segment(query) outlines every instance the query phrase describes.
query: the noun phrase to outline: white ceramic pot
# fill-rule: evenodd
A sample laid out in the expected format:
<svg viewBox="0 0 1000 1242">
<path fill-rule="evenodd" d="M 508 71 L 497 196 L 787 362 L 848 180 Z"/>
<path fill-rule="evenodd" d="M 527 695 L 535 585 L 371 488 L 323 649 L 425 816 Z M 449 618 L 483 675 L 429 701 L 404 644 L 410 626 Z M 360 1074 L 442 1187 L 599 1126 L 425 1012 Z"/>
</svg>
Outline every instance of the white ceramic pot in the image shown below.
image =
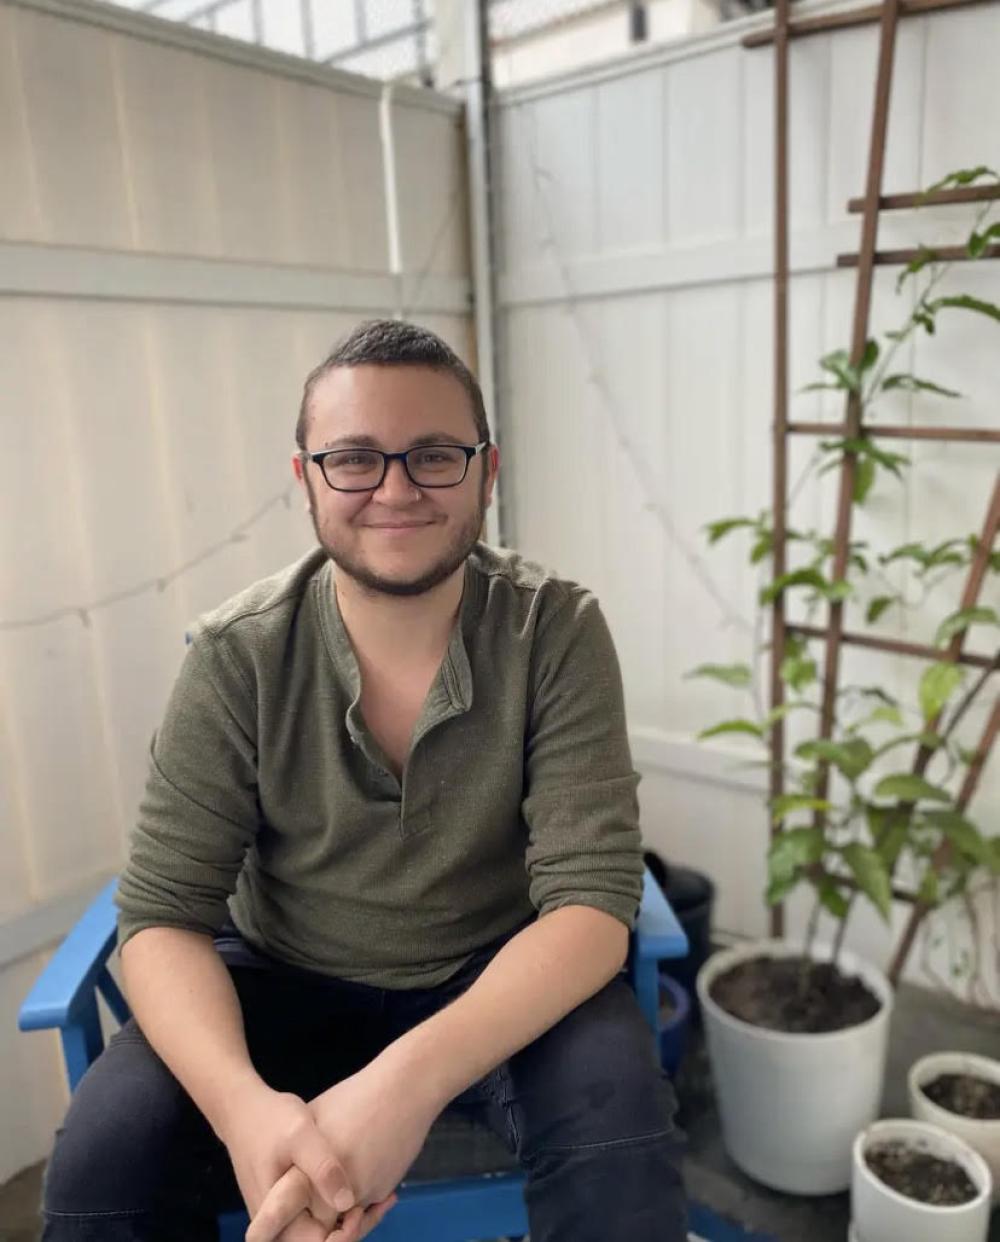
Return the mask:
<svg viewBox="0 0 1000 1242">
<path fill-rule="evenodd" d="M 1000 1061 L 978 1055 L 956 1052 L 941 1052 L 920 1058 L 910 1069 L 908 1080 L 911 1113 L 915 1118 L 935 1124 L 964 1140 L 982 1156 L 990 1168 L 993 1181 L 993 1203 L 1000 1203 L 1000 1120 L 978 1120 L 950 1112 L 931 1101 L 920 1088 L 943 1074 L 970 1074 L 1000 1086 Z"/>
<path fill-rule="evenodd" d="M 853 1227 L 859 1242 L 986 1242 L 989 1225 L 991 1189 L 991 1172 L 982 1157 L 959 1138 L 931 1124 L 907 1119 L 877 1121 L 856 1137 L 854 1145 L 851 1194 Z M 879 1180 L 867 1166 L 864 1155 L 873 1144 L 899 1139 L 932 1155 L 957 1162 L 963 1167 L 977 1189 L 977 1197 L 965 1204 L 949 1207 L 928 1205 L 900 1194 Z"/>
<path fill-rule="evenodd" d="M 801 955 L 801 945 L 782 941 L 761 941 L 715 953 L 702 967 L 697 980 L 726 1148 L 735 1163 L 753 1179 L 784 1192 L 816 1196 L 845 1190 L 851 1183 L 851 1145 L 856 1135 L 878 1116 L 893 995 L 889 982 L 878 970 L 843 950 L 840 964 L 847 975 L 859 975 L 881 1002 L 881 1009 L 868 1021 L 839 1031 L 819 1034 L 790 1034 L 759 1028 L 730 1015 L 709 996 L 714 979 L 735 964 L 759 956 L 784 957 Z M 816 960 L 830 960 L 830 946 L 815 946 Z"/>
</svg>

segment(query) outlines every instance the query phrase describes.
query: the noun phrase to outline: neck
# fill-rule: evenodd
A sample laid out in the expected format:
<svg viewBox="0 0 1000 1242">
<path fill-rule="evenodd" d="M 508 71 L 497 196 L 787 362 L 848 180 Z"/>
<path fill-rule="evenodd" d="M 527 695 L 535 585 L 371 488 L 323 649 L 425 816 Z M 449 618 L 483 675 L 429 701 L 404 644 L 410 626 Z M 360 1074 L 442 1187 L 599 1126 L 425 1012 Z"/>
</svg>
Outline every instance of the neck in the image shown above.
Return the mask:
<svg viewBox="0 0 1000 1242">
<path fill-rule="evenodd" d="M 356 652 L 369 658 L 408 662 L 430 656 L 440 657 L 441 649 L 447 645 L 463 595 L 465 568 L 464 562 L 450 577 L 433 589 L 417 596 L 395 596 L 369 591 L 334 566 L 334 579 L 337 602 L 343 622 Z"/>
</svg>

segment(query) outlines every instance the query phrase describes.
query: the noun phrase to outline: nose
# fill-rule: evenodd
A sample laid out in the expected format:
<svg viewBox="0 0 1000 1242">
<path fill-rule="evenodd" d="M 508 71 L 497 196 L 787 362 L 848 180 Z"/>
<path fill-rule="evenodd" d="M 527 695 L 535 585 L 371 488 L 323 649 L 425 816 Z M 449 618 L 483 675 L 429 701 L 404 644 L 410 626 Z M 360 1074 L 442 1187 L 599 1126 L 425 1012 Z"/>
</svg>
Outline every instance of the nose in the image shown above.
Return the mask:
<svg viewBox="0 0 1000 1242">
<path fill-rule="evenodd" d="M 420 496 L 420 490 L 412 481 L 406 472 L 403 461 L 397 459 L 388 462 L 385 476 L 374 494 L 382 501 L 394 501 L 400 503 L 411 503 L 414 498 Z"/>
</svg>

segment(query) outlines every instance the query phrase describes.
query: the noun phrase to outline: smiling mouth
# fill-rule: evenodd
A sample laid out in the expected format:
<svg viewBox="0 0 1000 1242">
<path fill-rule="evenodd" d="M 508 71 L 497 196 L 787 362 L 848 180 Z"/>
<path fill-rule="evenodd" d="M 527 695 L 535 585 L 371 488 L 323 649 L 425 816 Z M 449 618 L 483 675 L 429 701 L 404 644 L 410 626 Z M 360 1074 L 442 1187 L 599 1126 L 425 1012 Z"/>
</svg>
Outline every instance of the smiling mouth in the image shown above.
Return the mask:
<svg viewBox="0 0 1000 1242">
<path fill-rule="evenodd" d="M 395 531 L 423 529 L 430 525 L 430 522 L 420 522 L 422 523 L 394 524 L 374 524 L 370 525 L 369 529 Z"/>
</svg>

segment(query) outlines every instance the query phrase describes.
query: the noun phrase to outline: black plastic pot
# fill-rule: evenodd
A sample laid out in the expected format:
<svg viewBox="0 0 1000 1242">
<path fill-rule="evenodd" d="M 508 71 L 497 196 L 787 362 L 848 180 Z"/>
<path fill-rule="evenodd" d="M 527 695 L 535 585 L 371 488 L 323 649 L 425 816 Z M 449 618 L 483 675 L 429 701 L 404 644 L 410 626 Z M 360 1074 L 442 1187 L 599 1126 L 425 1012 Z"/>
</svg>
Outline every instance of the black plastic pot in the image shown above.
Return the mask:
<svg viewBox="0 0 1000 1242">
<path fill-rule="evenodd" d="M 644 853 L 645 862 L 670 903 L 688 938 L 690 950 L 685 958 L 670 961 L 668 967 L 670 975 L 684 986 L 691 998 L 693 1011 L 697 1013 L 698 1006 L 695 982 L 698 971 L 711 952 L 711 925 L 715 891 L 712 881 L 704 874 L 689 868 L 669 864 L 659 855 L 651 850 Z"/>
</svg>

